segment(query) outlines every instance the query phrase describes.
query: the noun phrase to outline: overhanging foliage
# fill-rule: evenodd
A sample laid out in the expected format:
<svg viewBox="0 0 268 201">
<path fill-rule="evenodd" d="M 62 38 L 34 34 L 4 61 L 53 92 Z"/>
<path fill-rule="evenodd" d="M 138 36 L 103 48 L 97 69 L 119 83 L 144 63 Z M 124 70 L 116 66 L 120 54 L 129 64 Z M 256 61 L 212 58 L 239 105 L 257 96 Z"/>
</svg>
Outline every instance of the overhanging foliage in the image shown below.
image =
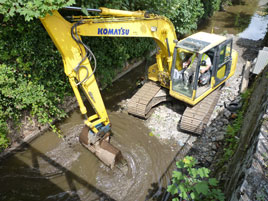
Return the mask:
<svg viewBox="0 0 268 201">
<path fill-rule="evenodd" d="M 9 17 L 14 17 L 18 15 L 20 15 L 24 16 L 26 21 L 29 21 L 35 18 L 43 17 L 44 16 L 48 13 L 53 10 L 57 10 L 63 7 L 69 6 L 75 3 L 75 0 L 32 0 L 30 1 L 26 0 L 0 0 L 0 14 L 2 14 L 5 16 L 5 20 L 7 20 L 11 18 Z"/>
</svg>

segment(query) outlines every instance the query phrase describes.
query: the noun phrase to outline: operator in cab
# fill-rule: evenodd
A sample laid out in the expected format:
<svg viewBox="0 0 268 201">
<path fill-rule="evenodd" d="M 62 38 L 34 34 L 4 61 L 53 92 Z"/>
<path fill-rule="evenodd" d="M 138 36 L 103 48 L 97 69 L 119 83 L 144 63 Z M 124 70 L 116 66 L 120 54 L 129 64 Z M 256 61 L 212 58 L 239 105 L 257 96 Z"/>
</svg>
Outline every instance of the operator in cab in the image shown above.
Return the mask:
<svg viewBox="0 0 268 201">
<path fill-rule="evenodd" d="M 186 82 L 191 83 L 193 76 L 196 71 L 196 69 L 198 61 L 199 54 L 198 53 L 194 53 L 187 61 L 183 62 L 183 69 L 185 69 L 184 74 L 184 78 Z M 203 54 L 201 58 L 200 71 L 199 77 L 203 77 L 201 76 L 205 74 L 205 73 L 209 73 L 209 69 L 210 69 L 212 64 L 210 59 L 208 55 L 207 54 Z M 209 75 L 210 77 L 210 74 Z"/>
</svg>

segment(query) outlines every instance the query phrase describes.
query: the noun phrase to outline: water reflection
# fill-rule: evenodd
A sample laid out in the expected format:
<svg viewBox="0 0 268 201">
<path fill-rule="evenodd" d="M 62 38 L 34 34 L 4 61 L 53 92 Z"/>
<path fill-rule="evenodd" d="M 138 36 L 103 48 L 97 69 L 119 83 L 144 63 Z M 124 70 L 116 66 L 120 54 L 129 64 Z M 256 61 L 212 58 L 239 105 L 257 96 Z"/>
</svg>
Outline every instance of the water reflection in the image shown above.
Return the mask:
<svg viewBox="0 0 268 201">
<path fill-rule="evenodd" d="M 236 5 L 230 6 L 225 7 L 224 11 L 215 12 L 213 16 L 199 25 L 198 31 L 212 32 L 216 34 L 238 34 L 242 38 L 253 40 L 263 39 L 267 31 L 268 17 L 266 16 L 262 16 L 258 15 L 258 12 L 262 12 L 265 6 L 264 2 L 257 0 L 245 0 L 243 4 Z"/>
<path fill-rule="evenodd" d="M 242 38 L 244 38 L 254 40 L 258 40 L 263 39 L 267 31 L 268 19 L 268 15 L 264 16 L 261 16 L 256 13 L 252 17 L 249 26 L 241 33 L 238 35 Z"/>
</svg>

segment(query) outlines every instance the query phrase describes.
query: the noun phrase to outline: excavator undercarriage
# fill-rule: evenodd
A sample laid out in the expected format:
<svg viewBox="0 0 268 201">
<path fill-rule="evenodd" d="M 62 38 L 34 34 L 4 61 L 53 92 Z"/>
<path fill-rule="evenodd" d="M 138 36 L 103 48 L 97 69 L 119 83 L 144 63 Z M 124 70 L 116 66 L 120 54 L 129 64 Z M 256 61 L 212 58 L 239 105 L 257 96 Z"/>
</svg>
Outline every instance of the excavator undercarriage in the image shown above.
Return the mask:
<svg viewBox="0 0 268 201">
<path fill-rule="evenodd" d="M 216 105 L 219 99 L 220 95 L 220 89 L 217 89 L 196 105 L 192 107 L 187 107 L 184 112 L 179 124 L 181 130 L 192 133 L 200 135 L 202 134 L 208 123 Z"/>
<path fill-rule="evenodd" d="M 153 111 L 153 107 L 162 102 L 171 100 L 172 99 L 169 95 L 167 89 L 163 88 L 157 84 L 153 82 L 148 82 L 144 84 L 130 100 L 128 104 L 128 113 L 133 115 L 139 117 L 146 119 L 150 116 Z"/>
<path fill-rule="evenodd" d="M 179 126 L 181 130 L 199 135 L 201 135 L 206 127 L 208 122 L 217 103 L 220 96 L 220 89 L 217 89 L 200 102 L 194 106 L 188 106 L 185 110 L 179 123 Z M 128 104 L 128 113 L 145 119 L 149 118 L 153 111 L 153 107 L 162 102 L 166 101 L 170 101 L 172 98 L 168 94 L 167 90 L 162 88 L 155 83 L 151 82 L 146 82 L 143 86 L 130 100 Z"/>
</svg>

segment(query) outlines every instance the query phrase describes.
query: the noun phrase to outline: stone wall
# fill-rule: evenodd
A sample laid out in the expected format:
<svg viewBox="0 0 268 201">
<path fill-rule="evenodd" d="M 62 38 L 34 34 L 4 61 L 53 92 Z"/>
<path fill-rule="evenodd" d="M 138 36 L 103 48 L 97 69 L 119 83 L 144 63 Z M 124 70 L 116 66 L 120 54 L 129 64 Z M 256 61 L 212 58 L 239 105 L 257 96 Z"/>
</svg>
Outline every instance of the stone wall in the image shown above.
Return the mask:
<svg viewBox="0 0 268 201">
<path fill-rule="evenodd" d="M 262 139 L 264 135 L 260 135 L 261 126 L 265 123 L 264 118 L 263 118 L 267 108 L 268 102 L 268 64 L 260 76 L 256 80 L 254 85 L 254 89 L 250 98 L 249 102 L 249 106 L 245 114 L 244 119 L 239 136 L 239 142 L 237 150 L 228 165 L 227 170 L 224 187 L 227 198 L 226 200 L 230 200 L 234 201 L 239 200 L 257 200 L 256 195 L 252 195 L 254 190 L 249 188 L 245 189 L 245 184 L 246 180 L 253 170 L 259 175 L 259 178 L 265 178 L 265 173 L 259 168 L 254 167 L 255 163 L 252 163 L 254 157 L 258 157 L 256 150 L 257 146 Z M 263 154 L 267 154 L 267 148 L 260 152 L 265 152 L 258 155 L 263 156 Z M 267 141 L 268 136 L 266 131 L 264 137 Z M 255 183 L 261 183 L 261 181 L 256 180 Z M 254 187 L 253 180 L 251 183 Z M 254 185 L 257 189 L 258 185 Z M 255 159 L 258 161 L 259 159 Z"/>
</svg>

